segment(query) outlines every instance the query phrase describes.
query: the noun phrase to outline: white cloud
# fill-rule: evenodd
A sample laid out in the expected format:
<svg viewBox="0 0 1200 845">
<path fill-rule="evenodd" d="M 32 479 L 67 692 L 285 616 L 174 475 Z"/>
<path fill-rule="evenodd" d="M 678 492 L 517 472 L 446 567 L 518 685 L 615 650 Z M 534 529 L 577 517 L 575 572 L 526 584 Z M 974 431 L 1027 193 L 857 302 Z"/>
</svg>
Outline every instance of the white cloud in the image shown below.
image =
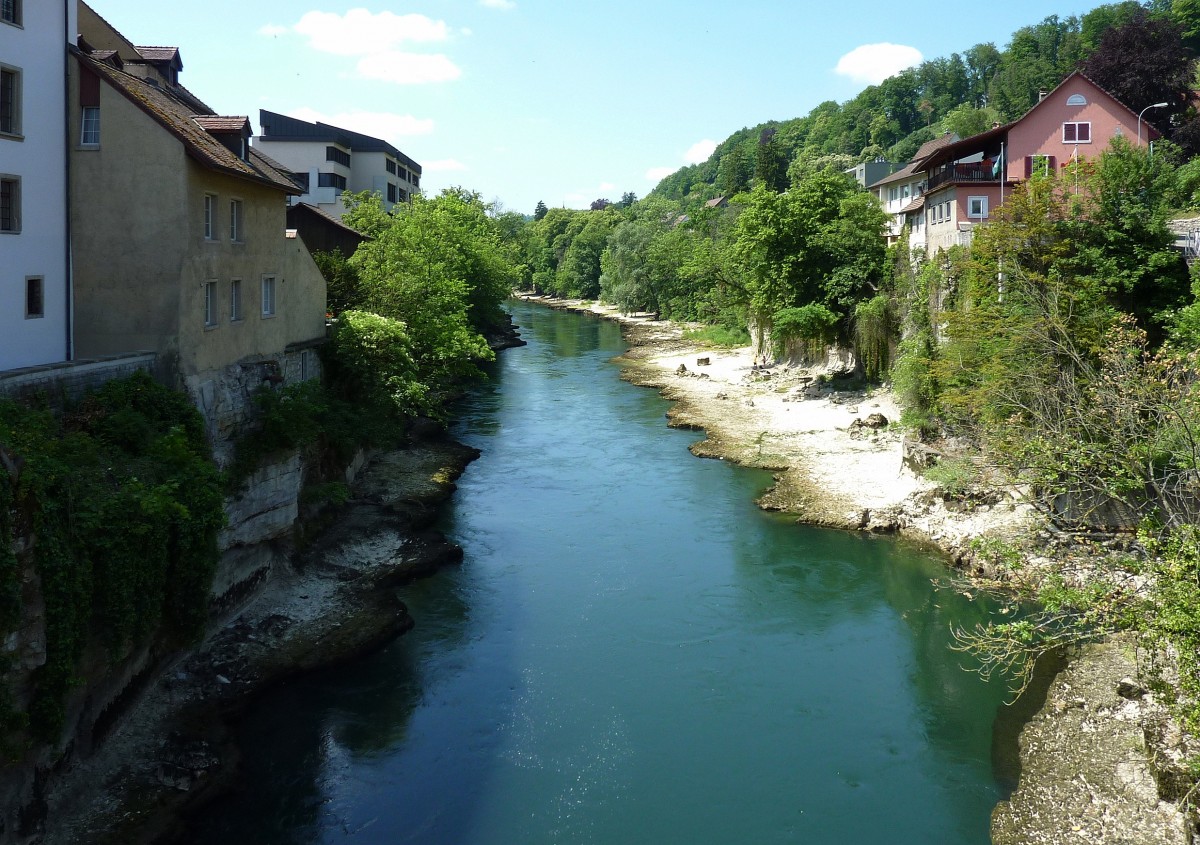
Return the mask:
<svg viewBox="0 0 1200 845">
<path fill-rule="evenodd" d="M 684 155 L 684 160 L 690 164 L 699 164 L 708 160 L 717 147 L 717 142 L 709 139 L 704 139 L 693 144 Z"/>
<path fill-rule="evenodd" d="M 644 177 L 649 181 L 657 183 L 668 176 L 674 173 L 679 168 L 673 167 L 658 167 L 647 170 Z"/>
<path fill-rule="evenodd" d="M 612 191 L 616 189 L 616 185 L 612 183 L 607 182 L 603 182 L 599 185 L 599 189 L 601 192 Z"/>
<path fill-rule="evenodd" d="M 288 33 L 290 31 L 289 27 L 272 24 L 268 24 L 261 27 L 258 31 L 259 34 L 270 37 L 274 37 Z"/>
<path fill-rule="evenodd" d="M 353 111 L 327 115 L 306 107 L 291 111 L 290 116 L 304 121 L 324 123 L 341 128 L 348 129 L 389 141 L 401 147 L 401 139 L 419 135 L 428 135 L 434 131 L 434 121 L 406 115 L 382 112 Z"/>
<path fill-rule="evenodd" d="M 465 171 L 469 170 L 467 165 L 455 159 L 440 159 L 442 160 L 425 161 L 421 161 L 423 172 L 442 172 Z"/>
<path fill-rule="evenodd" d="M 497 9 L 506 10 L 510 10 L 516 8 L 516 3 L 511 0 L 479 0 L 481 6 Z"/>
<path fill-rule="evenodd" d="M 919 64 L 923 59 L 921 52 L 914 47 L 883 42 L 883 43 L 861 45 L 840 58 L 835 69 L 836 73 L 846 76 L 855 81 L 871 84 L 877 84 L 907 68 Z"/>
<path fill-rule="evenodd" d="M 365 78 L 404 84 L 419 84 L 452 81 L 461 77 L 461 71 L 445 54 L 426 54 L 392 51 L 388 51 L 362 57 L 358 63 L 357 68 L 360 75 Z"/>
<path fill-rule="evenodd" d="M 404 42 L 423 43 L 446 41 L 449 36 L 447 24 L 419 14 L 397 15 L 388 11 L 374 14 L 363 8 L 350 9 L 345 15 L 315 11 L 306 12 L 293 28 L 296 32 L 309 38 L 310 46 L 319 51 L 341 55 L 367 56 L 390 51 Z"/>
</svg>

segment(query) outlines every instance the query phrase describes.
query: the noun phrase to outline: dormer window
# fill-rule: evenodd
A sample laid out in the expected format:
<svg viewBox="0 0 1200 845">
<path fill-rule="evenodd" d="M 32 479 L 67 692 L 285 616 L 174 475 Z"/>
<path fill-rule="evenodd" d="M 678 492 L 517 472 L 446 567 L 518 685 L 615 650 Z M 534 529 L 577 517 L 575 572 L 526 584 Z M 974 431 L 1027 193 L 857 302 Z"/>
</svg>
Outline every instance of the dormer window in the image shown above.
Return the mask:
<svg viewBox="0 0 1200 845">
<path fill-rule="evenodd" d="M 205 115 L 198 115 L 193 118 L 197 124 L 211 135 L 228 150 L 243 161 L 249 161 L 249 139 L 251 135 L 248 118 L 239 116 L 233 117 L 228 117 Z"/>
</svg>

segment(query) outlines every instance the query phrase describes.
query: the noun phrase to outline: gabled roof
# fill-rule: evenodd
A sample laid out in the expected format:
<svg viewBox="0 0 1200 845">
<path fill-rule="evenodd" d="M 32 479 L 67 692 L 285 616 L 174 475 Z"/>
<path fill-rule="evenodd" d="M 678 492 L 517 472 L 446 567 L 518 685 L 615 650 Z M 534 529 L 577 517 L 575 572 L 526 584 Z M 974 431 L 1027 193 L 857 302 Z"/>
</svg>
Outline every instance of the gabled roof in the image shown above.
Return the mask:
<svg viewBox="0 0 1200 845">
<path fill-rule="evenodd" d="M 870 189 L 895 182 L 900 182 L 917 178 L 921 170 L 920 166 L 924 160 L 940 149 L 956 142 L 958 137 L 948 132 L 943 135 L 922 144 L 911 161 L 907 165 L 896 172 L 880 180 L 867 187 Z"/>
<path fill-rule="evenodd" d="M 938 151 L 923 164 L 926 168 L 976 152 L 981 148 L 989 145 L 998 138 L 1006 136 L 1011 129 L 1049 101 L 1054 93 L 1077 77 L 1082 78 L 1128 113 L 1136 122 L 1138 114 L 1081 71 L 1076 70 L 1063 79 L 1053 90 L 1028 110 L 1019 118 L 1011 122 L 965 139 Z M 1147 124 L 1152 137 L 1158 137 L 1159 133 Z"/>
<path fill-rule="evenodd" d="M 178 47 L 145 46 L 137 45 L 136 49 L 142 58 L 148 62 L 168 62 L 177 65 L 178 69 L 182 69 L 182 63 L 179 52 Z"/>
<path fill-rule="evenodd" d="M 364 240 L 373 240 L 373 238 L 358 231 L 347 225 L 342 221 L 316 205 L 303 202 L 297 202 L 293 207 L 320 216 L 327 223 L 345 231 L 354 234 Z"/>
<path fill-rule="evenodd" d="M 105 81 L 153 119 L 166 131 L 181 141 L 188 156 L 208 169 L 269 186 L 289 194 L 301 195 L 304 191 L 291 179 L 284 168 L 252 148 L 248 152 L 248 160 L 243 160 L 200 124 L 207 122 L 222 125 L 228 121 L 242 121 L 237 126 L 248 126 L 248 118 L 227 118 L 210 114 L 196 114 L 197 99 L 174 88 L 168 89 L 149 81 L 127 73 L 85 54 L 77 49 L 72 49 L 79 62 Z"/>
</svg>

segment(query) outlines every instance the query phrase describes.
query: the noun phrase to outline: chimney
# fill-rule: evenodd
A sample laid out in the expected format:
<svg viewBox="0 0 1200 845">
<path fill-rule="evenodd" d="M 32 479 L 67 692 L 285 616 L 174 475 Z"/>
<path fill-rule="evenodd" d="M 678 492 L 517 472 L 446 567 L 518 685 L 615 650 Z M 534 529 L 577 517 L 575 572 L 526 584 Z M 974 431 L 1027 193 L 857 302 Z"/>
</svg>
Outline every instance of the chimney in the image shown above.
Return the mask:
<svg viewBox="0 0 1200 845">
<path fill-rule="evenodd" d="M 1048 95 L 1048 92 L 1044 90 L 1039 90 L 1039 97 L 1038 101 L 1039 103 L 1045 99 Z"/>
</svg>

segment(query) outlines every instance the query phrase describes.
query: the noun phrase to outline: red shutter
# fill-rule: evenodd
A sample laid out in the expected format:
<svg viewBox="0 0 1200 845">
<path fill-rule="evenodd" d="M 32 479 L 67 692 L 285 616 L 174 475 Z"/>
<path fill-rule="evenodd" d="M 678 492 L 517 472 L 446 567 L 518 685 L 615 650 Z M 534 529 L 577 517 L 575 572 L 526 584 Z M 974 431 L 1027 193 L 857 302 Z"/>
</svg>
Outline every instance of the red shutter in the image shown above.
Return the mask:
<svg viewBox="0 0 1200 845">
<path fill-rule="evenodd" d="M 1024 178 L 1029 179 L 1032 174 L 1032 168 L 1033 156 L 1025 156 L 1024 161 Z"/>
</svg>

